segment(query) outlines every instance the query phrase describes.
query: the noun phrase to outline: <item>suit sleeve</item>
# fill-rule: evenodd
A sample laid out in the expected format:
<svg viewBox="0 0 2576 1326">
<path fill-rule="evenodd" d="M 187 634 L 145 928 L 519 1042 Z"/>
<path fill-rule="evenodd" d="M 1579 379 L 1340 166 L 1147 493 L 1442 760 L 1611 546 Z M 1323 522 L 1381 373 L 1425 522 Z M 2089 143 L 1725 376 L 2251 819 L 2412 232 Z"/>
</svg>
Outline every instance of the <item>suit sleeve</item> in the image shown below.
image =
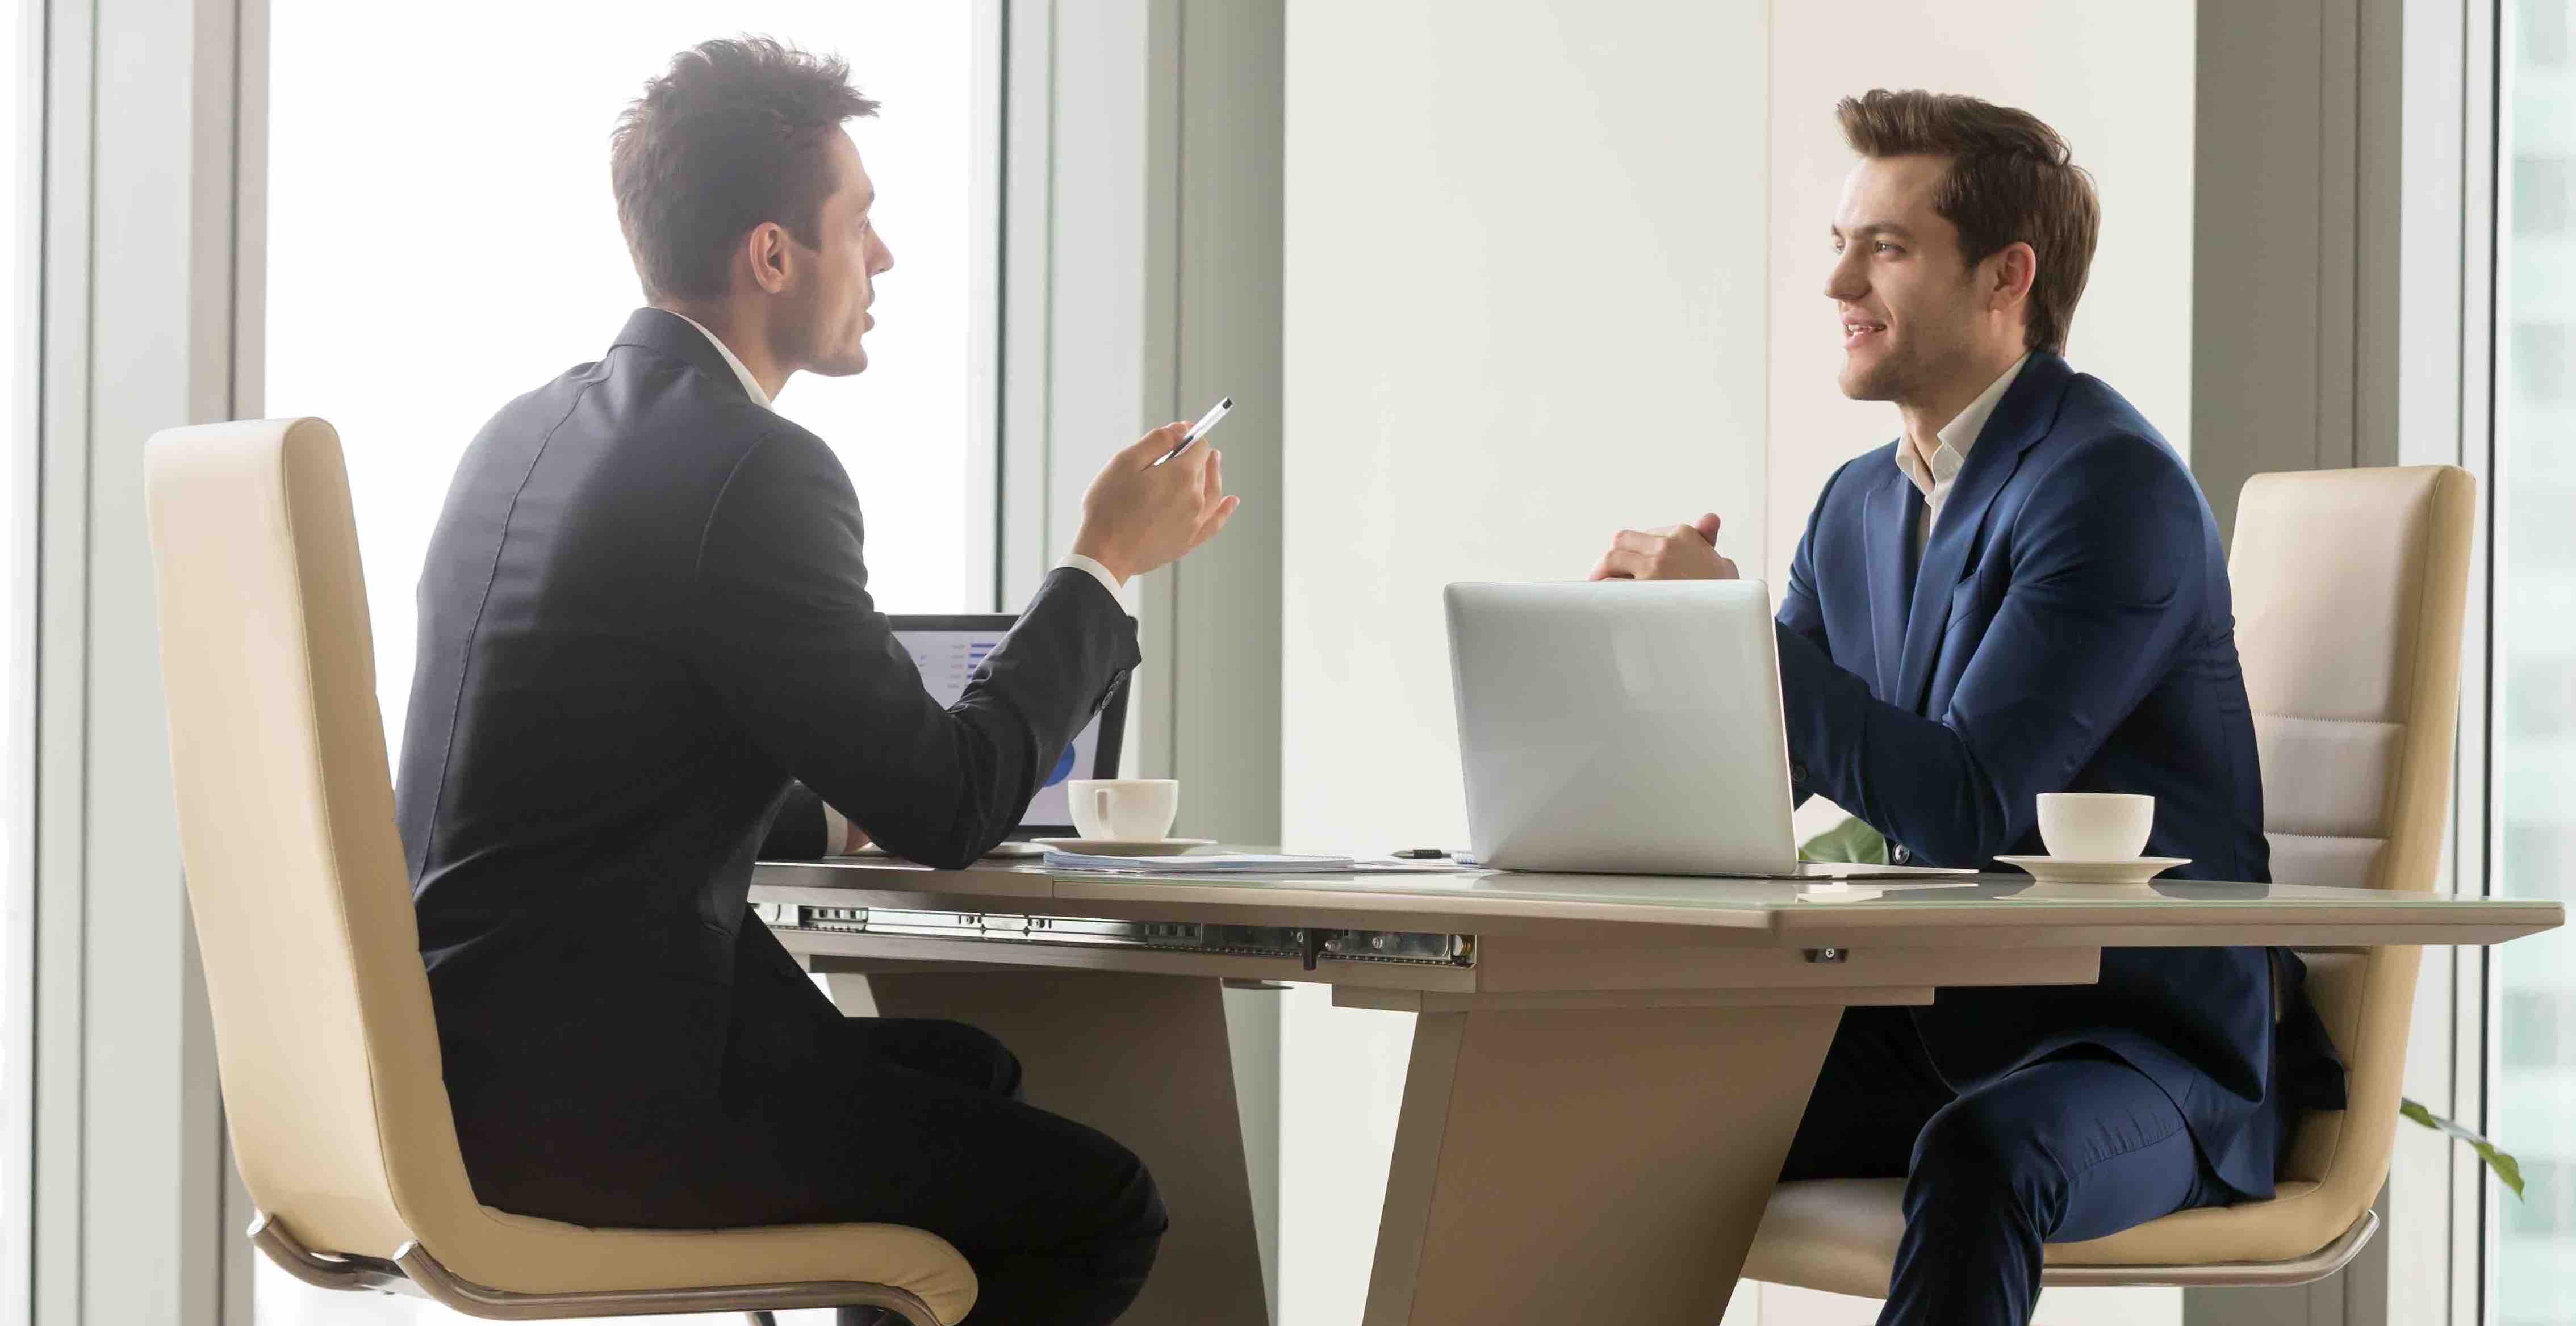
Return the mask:
<svg viewBox="0 0 2576 1326">
<path fill-rule="evenodd" d="M 771 435 L 746 455 L 715 502 L 697 554 L 690 644 L 708 681 L 756 743 L 819 799 L 840 809 L 888 851 L 931 866 L 960 869 L 998 842 L 1021 818 L 1044 776 L 1138 658 L 1134 622 L 1092 576 L 1059 568 L 1049 574 L 1010 634 L 987 658 L 954 706 L 938 706 L 867 590 L 859 507 L 844 470 L 827 449 L 802 435 Z"/>
<path fill-rule="evenodd" d="M 772 817 L 759 852 L 760 860 L 814 860 L 829 855 L 829 842 L 824 814 L 824 803 L 801 783 L 792 784 Z"/>
<path fill-rule="evenodd" d="M 2034 825 L 2036 795 L 2063 789 L 2163 675 L 2198 620 L 2207 556 L 2199 491 L 2170 453 L 2141 437 L 2116 436 L 2085 443 L 2063 459 L 2017 518 L 2010 585 L 1939 719 L 1877 700 L 1864 680 L 1836 666 L 1818 642 L 1792 626 L 1785 606 L 1779 638 L 1791 751 L 1809 775 L 1809 785 L 1933 863 L 1978 866 L 2025 837 Z"/>
<path fill-rule="evenodd" d="M 1827 483 L 1796 547 L 1775 621 L 1782 639 L 1784 681 L 1787 667 L 1785 656 L 1790 647 L 1786 638 L 1794 635 L 1807 643 L 1816 652 L 1830 659 L 1830 645 L 1821 609 L 1814 592 L 1813 546 L 1816 524 L 1835 483 L 1839 481 L 1844 470 L 1839 470 Z M 1802 806 L 1817 791 L 1807 779 L 1794 775 L 1805 767 L 1798 764 L 1794 769 L 1792 790 L 1795 804 Z"/>
</svg>

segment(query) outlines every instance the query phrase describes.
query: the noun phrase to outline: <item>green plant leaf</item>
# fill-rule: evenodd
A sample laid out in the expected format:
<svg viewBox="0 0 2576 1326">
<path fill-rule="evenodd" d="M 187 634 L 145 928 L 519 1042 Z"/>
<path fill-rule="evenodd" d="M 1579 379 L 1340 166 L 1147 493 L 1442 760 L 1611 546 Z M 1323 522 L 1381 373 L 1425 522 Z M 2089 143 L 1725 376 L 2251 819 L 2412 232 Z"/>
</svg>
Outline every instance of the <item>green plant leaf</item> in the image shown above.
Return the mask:
<svg viewBox="0 0 2576 1326">
<path fill-rule="evenodd" d="M 1857 819 L 1848 817 L 1839 824 L 1808 841 L 1800 850 L 1800 860 L 1811 862 L 1827 862 L 1882 866 L 1888 864 L 1888 850 L 1886 840 L 1877 830 Z"/>
<path fill-rule="evenodd" d="M 2469 1146 L 2496 1174 L 2498 1178 L 2519 1200 L 2524 1198 L 2524 1182 L 2516 1158 L 2500 1149 L 2482 1135 L 2437 1114 L 2412 1099 L 2401 1099 L 2400 1113 L 2403 1117 L 2447 1135 Z"/>
</svg>

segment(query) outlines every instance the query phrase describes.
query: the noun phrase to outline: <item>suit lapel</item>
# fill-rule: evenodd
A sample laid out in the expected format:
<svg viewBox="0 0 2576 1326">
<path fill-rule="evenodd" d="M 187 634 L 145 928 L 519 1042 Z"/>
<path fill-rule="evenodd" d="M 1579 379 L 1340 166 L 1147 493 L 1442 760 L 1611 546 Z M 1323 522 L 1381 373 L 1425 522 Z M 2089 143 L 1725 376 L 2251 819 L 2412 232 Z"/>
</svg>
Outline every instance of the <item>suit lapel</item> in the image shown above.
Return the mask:
<svg viewBox="0 0 2576 1326">
<path fill-rule="evenodd" d="M 1948 624 L 1951 591 L 1958 581 L 1990 505 L 2018 466 L 2022 454 L 2045 435 L 2072 371 L 2059 356 L 2035 351 L 2001 400 L 1969 452 L 1940 513 L 1917 571 L 1910 599 L 1897 689 L 1886 698 L 1892 703 L 1921 712 L 1939 644 Z"/>
<path fill-rule="evenodd" d="M 1899 663 L 1905 637 L 1912 556 L 1912 512 L 1917 496 L 1904 473 L 1891 464 L 1882 479 L 1867 492 L 1864 507 L 1864 543 L 1875 671 L 1874 690 L 1880 697 L 1893 700 L 1899 674 Z"/>
</svg>

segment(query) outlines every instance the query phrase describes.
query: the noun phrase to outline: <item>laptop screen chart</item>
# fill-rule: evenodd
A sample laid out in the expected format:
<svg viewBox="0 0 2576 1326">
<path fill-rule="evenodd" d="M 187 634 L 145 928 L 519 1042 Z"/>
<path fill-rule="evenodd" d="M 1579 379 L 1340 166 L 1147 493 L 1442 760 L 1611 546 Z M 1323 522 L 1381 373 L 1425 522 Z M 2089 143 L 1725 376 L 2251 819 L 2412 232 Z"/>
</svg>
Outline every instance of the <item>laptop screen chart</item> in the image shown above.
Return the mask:
<svg viewBox="0 0 2576 1326">
<path fill-rule="evenodd" d="M 955 704 L 976 671 L 1007 634 L 1002 630 L 901 630 L 896 637 L 912 657 L 931 696 L 944 707 Z M 1022 824 L 1068 826 L 1072 821 L 1066 781 L 1094 768 L 1101 720 L 1095 715 L 1047 772 Z"/>
</svg>

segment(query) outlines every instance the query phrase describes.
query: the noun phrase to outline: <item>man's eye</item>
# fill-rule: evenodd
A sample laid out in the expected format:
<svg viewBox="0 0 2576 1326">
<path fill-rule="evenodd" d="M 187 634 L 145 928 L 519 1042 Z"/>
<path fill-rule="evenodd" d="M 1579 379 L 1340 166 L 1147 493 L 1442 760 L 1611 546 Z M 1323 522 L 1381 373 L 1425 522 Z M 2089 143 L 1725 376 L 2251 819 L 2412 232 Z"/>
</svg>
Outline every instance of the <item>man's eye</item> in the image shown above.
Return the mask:
<svg viewBox="0 0 2576 1326">
<path fill-rule="evenodd" d="M 1901 251 L 1893 244 L 1881 241 L 1874 245 L 1875 250 L 1882 253 L 1891 253 Z"/>
</svg>

